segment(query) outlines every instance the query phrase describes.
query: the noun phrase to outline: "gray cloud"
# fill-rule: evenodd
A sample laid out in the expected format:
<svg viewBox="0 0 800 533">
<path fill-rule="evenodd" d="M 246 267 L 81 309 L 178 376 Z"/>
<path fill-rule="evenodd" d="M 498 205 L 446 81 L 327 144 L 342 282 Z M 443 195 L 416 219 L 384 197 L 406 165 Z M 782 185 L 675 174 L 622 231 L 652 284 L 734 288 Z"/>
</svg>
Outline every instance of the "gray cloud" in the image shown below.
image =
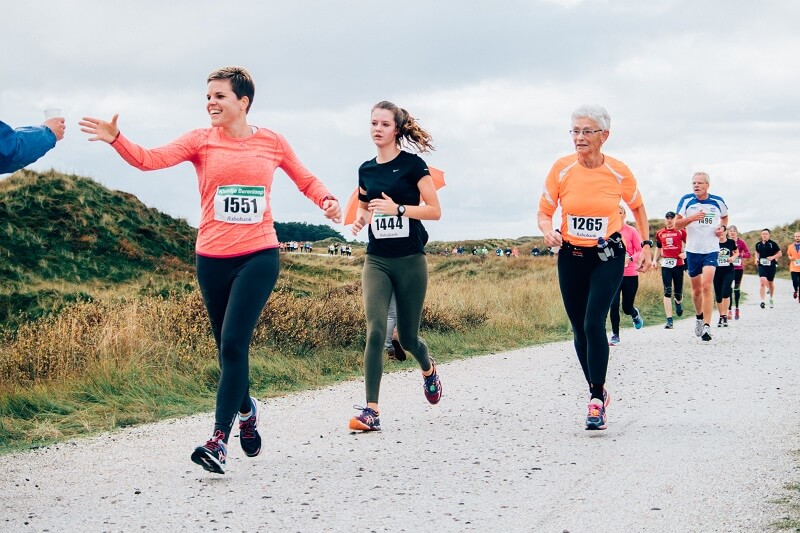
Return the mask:
<svg viewBox="0 0 800 533">
<path fill-rule="evenodd" d="M 92 176 L 101 183 L 137 194 L 145 203 L 196 224 L 199 209 L 193 168 L 188 164 L 149 174 L 130 169 L 107 145 L 88 143 L 76 124 L 84 114 L 106 118 L 119 111 L 121 127 L 132 140 L 149 147 L 162 145 L 188 130 L 209 125 L 204 108 L 206 74 L 225 64 L 240 64 L 252 71 L 258 88 L 249 121 L 284 133 L 305 163 L 343 199 L 355 187 L 357 165 L 375 155 L 367 131 L 370 106 L 387 98 L 409 109 L 433 134 L 439 149 L 425 160 L 446 171 L 448 186 L 442 190 L 443 220 L 428 225 L 433 240 L 537 235 L 535 210 L 544 177 L 555 158 L 572 150 L 568 130 L 570 110 L 584 102 L 604 104 L 612 114 L 612 135 L 604 150 L 627 163 L 638 178 L 652 218 L 664 215 L 689 188 L 690 174 L 700 167 L 712 174 L 712 192 L 727 198 L 732 219 L 743 231 L 794 221 L 799 215 L 789 199 L 800 176 L 794 164 L 794 143 L 800 135 L 795 90 L 800 80 L 794 55 L 800 44 L 794 24 L 800 14 L 797 2 L 669 1 L 654 4 L 630 1 L 513 1 L 470 5 L 455 1 L 384 3 L 356 0 L 337 2 L 302 0 L 274 5 L 251 2 L 225 4 L 202 1 L 157 2 L 152 0 L 127 5 L 91 0 L 67 2 L 46 1 L 6 6 L 0 27 L 7 42 L 19 44 L 1 56 L 0 118 L 17 126 L 41 121 L 41 108 L 57 103 L 67 111 L 68 137 L 32 168 L 50 168 Z M 319 212 L 278 172 L 272 202 L 277 219 L 324 223 Z"/>
</svg>

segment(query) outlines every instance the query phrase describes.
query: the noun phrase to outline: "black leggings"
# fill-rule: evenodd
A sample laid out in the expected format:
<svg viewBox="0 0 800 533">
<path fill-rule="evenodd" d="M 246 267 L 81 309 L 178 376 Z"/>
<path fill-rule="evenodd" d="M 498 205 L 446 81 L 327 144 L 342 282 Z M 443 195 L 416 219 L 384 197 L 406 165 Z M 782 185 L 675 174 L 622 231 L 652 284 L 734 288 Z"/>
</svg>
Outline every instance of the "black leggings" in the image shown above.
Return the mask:
<svg viewBox="0 0 800 533">
<path fill-rule="evenodd" d="M 634 316 L 634 301 L 638 288 L 638 274 L 631 276 L 623 276 L 619 291 L 615 294 L 610 307 L 610 316 L 613 333 L 618 335 L 620 330 L 620 301 L 622 304 L 622 309 L 623 313 L 632 317 Z"/>
<path fill-rule="evenodd" d="M 791 277 L 793 285 L 793 288 L 796 292 L 800 287 L 800 272 L 791 271 Z"/>
<path fill-rule="evenodd" d="M 221 371 L 217 393 L 214 431 L 222 430 L 227 442 L 236 412 L 250 412 L 249 389 L 249 346 L 255 326 L 278 278 L 279 266 L 279 253 L 277 247 L 231 258 L 211 258 L 198 255 L 196 259 L 198 280 L 202 296 L 208 313 L 218 352 L 218 359 Z"/>
<path fill-rule="evenodd" d="M 587 381 L 591 386 L 600 387 L 605 383 L 609 354 L 609 346 L 606 336 L 605 323 L 612 300 L 618 292 L 622 281 L 624 266 L 624 245 L 617 249 L 615 257 L 605 261 L 600 261 L 595 247 L 575 247 L 565 242 L 558 254 L 557 268 L 562 299 L 573 330 L 574 344 L 578 358 Z"/>
<path fill-rule="evenodd" d="M 662 267 L 661 270 L 662 282 L 664 289 L 664 297 L 667 298 L 674 296 L 676 302 L 682 302 L 682 293 L 684 278 L 685 265 L 668 268 Z"/>
<path fill-rule="evenodd" d="M 737 309 L 739 307 L 740 297 L 740 289 L 742 281 L 744 270 L 742 269 L 734 269 L 734 284 L 733 291 L 734 305 Z"/>
<path fill-rule="evenodd" d="M 734 277 L 733 267 L 718 267 L 715 272 L 713 282 L 715 295 L 717 303 L 721 303 L 723 299 L 731 297 L 731 287 Z"/>
</svg>

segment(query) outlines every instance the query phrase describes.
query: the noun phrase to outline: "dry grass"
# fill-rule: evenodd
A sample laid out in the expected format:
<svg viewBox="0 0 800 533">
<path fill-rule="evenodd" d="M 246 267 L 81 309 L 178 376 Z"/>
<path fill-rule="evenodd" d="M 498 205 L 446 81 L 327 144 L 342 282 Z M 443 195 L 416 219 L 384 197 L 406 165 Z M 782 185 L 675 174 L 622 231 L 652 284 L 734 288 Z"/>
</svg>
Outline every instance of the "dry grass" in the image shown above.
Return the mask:
<svg viewBox="0 0 800 533">
<path fill-rule="evenodd" d="M 0 340 L 0 452 L 93 432 L 211 409 L 219 374 L 213 338 L 201 297 L 196 289 L 163 297 L 130 291 L 100 299 L 77 302 L 44 319 L 24 323 Z M 251 351 L 251 389 L 255 395 L 267 396 L 333 382 L 360 374 L 365 331 L 358 260 L 308 256 L 287 260 L 288 267 L 256 326 Z M 431 257 L 428 294 L 423 312 L 423 335 L 440 361 L 566 338 L 570 335 L 559 291 L 553 258 Z M 637 304 L 647 318 L 661 317 L 661 281 L 657 272 L 641 276 Z M 300 280 L 301 290 L 287 280 Z"/>
</svg>

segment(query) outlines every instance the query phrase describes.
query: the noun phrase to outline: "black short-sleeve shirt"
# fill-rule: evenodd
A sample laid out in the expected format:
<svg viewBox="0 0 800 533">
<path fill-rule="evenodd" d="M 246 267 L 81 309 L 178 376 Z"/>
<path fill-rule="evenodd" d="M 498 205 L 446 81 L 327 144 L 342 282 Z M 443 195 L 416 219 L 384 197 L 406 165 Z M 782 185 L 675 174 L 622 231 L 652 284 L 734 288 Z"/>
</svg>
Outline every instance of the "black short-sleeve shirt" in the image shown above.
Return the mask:
<svg viewBox="0 0 800 533">
<path fill-rule="evenodd" d="M 359 169 L 359 187 L 366 192 L 366 196 L 359 194 L 359 199 L 367 202 L 376 198 L 382 198 L 382 193 L 386 193 L 398 205 L 420 205 L 420 195 L 418 183 L 422 178 L 430 174 L 427 165 L 419 156 L 401 150 L 397 158 L 385 163 L 378 163 L 374 158 L 362 164 Z M 369 230 L 369 241 L 366 253 L 382 257 L 402 257 L 424 252 L 424 246 L 427 240 L 427 233 L 420 220 L 408 218 L 403 218 L 409 225 L 409 237 L 376 239 L 371 226 Z"/>
<path fill-rule="evenodd" d="M 723 242 L 721 242 L 719 246 L 720 248 L 718 257 L 720 260 L 729 258 L 736 252 L 737 248 L 735 241 L 731 239 L 727 239 Z M 718 266 L 717 268 L 725 269 L 728 268 L 733 268 L 733 264 L 729 262 L 723 266 Z"/>
<path fill-rule="evenodd" d="M 760 265 L 760 260 L 774 255 L 778 253 L 780 249 L 776 242 L 770 239 L 765 242 L 760 241 L 755 245 L 755 249 L 758 254 Z M 777 266 L 777 261 L 772 260 L 770 266 Z"/>
</svg>

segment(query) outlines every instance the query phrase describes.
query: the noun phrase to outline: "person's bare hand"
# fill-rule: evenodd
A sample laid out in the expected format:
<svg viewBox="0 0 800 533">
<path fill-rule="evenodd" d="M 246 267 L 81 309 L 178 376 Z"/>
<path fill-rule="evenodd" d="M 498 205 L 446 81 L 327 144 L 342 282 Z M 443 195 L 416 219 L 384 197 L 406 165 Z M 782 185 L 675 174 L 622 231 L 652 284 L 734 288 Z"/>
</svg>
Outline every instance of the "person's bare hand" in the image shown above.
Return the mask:
<svg viewBox="0 0 800 533">
<path fill-rule="evenodd" d="M 99 119 L 88 117 L 84 117 L 79 123 L 82 131 L 93 136 L 88 139 L 90 141 L 103 141 L 109 143 L 114 142 L 119 134 L 119 130 L 117 126 L 117 122 L 119 114 L 115 114 L 110 122 L 106 122 Z"/>
<path fill-rule="evenodd" d="M 332 221 L 337 224 L 341 222 L 341 209 L 338 200 L 334 199 L 329 199 L 324 201 L 322 207 L 324 212 L 324 216 Z"/>
<path fill-rule="evenodd" d="M 561 233 L 555 230 L 551 230 L 544 234 L 544 240 L 546 245 L 550 247 L 560 247 L 562 244 L 562 237 Z"/>
<path fill-rule="evenodd" d="M 369 210 L 376 214 L 393 215 L 397 213 L 398 205 L 385 193 L 381 193 L 383 198 L 376 198 L 370 201 L 368 205 Z"/>
<path fill-rule="evenodd" d="M 363 228 L 366 224 L 366 218 L 363 216 L 358 216 L 352 225 L 351 230 L 354 236 L 358 234 Z"/>
<path fill-rule="evenodd" d="M 52 131 L 58 141 L 62 140 L 64 136 L 66 127 L 65 124 L 65 119 L 62 117 L 55 117 L 49 119 L 44 122 L 44 125 Z"/>
</svg>

